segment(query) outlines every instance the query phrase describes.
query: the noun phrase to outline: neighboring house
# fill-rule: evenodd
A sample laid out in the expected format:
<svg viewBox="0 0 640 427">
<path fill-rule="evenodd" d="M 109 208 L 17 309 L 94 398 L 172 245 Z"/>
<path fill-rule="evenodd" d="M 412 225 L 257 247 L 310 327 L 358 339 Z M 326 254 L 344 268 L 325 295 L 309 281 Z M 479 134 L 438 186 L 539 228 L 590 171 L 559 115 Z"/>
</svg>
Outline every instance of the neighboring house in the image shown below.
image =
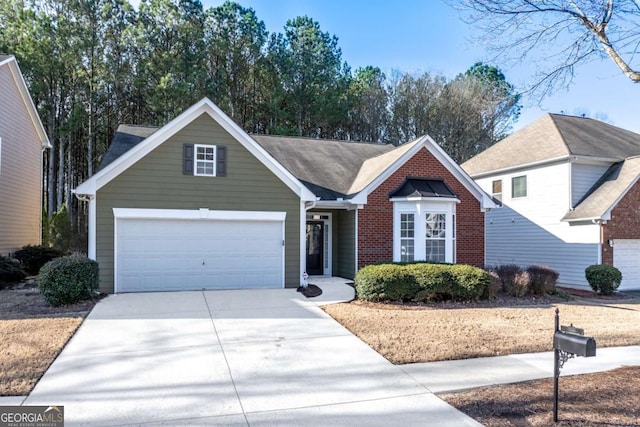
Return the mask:
<svg viewBox="0 0 640 427">
<path fill-rule="evenodd" d="M 637 183 L 640 173 L 640 135 L 593 119 L 554 114 L 547 114 L 537 121 L 507 137 L 462 165 L 481 187 L 503 203 L 503 207 L 492 211 L 486 218 L 486 257 L 488 265 L 515 264 L 523 266 L 534 264 L 548 265 L 560 272 L 559 283 L 576 287 L 589 287 L 585 277 L 585 268 L 591 264 L 613 264 L 622 271 L 623 279 L 620 289 L 640 288 L 640 187 Z"/>
<path fill-rule="evenodd" d="M 299 287 L 303 274 L 353 278 L 358 268 L 377 261 L 426 259 L 484 265 L 484 210 L 496 207 L 489 196 L 427 136 L 401 146 L 256 135 L 250 137 L 206 97 L 162 128 L 120 126 L 98 172 L 75 190 L 79 199 L 89 201 L 89 256 L 99 262 L 102 292 L 124 292 L 201 289 Z"/>
<path fill-rule="evenodd" d="M 7 255 L 26 245 L 36 245 L 41 243 L 42 189 L 42 150 L 51 147 L 15 58 L 11 56 L 0 54 L 0 254 Z"/>
</svg>

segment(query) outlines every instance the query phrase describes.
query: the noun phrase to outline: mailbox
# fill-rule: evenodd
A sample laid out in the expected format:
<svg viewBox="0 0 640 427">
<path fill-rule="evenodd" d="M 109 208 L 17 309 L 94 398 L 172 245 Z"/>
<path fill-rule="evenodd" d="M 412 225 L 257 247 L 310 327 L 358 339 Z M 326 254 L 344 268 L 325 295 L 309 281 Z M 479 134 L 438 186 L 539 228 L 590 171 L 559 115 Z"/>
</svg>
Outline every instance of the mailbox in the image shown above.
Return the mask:
<svg viewBox="0 0 640 427">
<path fill-rule="evenodd" d="M 596 342 L 594 338 L 560 331 L 556 331 L 554 335 L 554 349 L 579 356 L 588 357 L 592 357 L 596 355 Z"/>
</svg>

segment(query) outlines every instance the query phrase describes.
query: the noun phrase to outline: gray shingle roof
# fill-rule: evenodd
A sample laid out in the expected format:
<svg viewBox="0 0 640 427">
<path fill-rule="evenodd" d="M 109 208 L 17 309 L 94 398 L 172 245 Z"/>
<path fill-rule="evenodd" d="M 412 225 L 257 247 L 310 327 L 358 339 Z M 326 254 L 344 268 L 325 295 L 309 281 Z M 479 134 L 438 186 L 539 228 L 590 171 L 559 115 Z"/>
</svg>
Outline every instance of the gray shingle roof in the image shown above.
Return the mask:
<svg viewBox="0 0 640 427">
<path fill-rule="evenodd" d="M 354 142 L 278 136 L 251 135 L 254 140 L 317 196 L 324 200 L 348 199 L 363 189 L 419 141 L 418 140 L 398 147 L 388 145 Z M 156 131 L 158 127 L 120 125 L 107 152 L 100 163 L 99 170 L 104 168 Z"/>
<path fill-rule="evenodd" d="M 574 209 L 568 212 L 563 219 L 565 221 L 572 221 L 598 219 L 603 218 L 615 205 L 637 180 L 640 173 L 640 157 L 631 157 L 621 162 L 614 164 L 600 179 L 577 205 Z"/>
<path fill-rule="evenodd" d="M 351 189 L 358 178 L 363 182 L 371 182 L 359 175 L 367 175 L 368 167 L 362 168 L 368 160 L 380 158 L 399 149 L 391 145 L 387 145 L 306 138 L 298 138 L 278 136 L 252 135 L 255 140 L 280 163 L 309 188 L 313 192 L 324 200 L 334 200 L 339 197 L 348 198 L 364 188 Z M 389 165 L 390 157 L 384 164 Z M 375 170 L 375 165 L 370 168 Z"/>
<path fill-rule="evenodd" d="M 151 127 L 128 125 L 120 125 L 116 131 L 108 150 L 102 159 L 98 169 L 99 170 L 104 168 L 142 141 L 159 129 L 158 127 Z"/>
<path fill-rule="evenodd" d="M 594 119 L 556 114 L 546 114 L 535 122 L 512 134 L 463 164 L 463 169 L 472 176 L 476 176 L 487 173 L 527 164 L 569 156 L 583 156 L 620 161 L 628 157 L 640 155 L 640 135 Z"/>
</svg>

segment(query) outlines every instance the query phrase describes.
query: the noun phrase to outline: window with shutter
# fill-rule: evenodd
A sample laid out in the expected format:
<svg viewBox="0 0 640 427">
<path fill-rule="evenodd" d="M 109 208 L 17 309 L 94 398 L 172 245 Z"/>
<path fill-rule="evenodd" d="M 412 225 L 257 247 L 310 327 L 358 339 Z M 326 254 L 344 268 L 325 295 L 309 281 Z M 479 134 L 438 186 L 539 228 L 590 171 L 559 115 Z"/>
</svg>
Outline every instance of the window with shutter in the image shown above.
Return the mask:
<svg viewBox="0 0 640 427">
<path fill-rule="evenodd" d="M 183 149 L 183 174 L 214 177 L 219 176 L 226 176 L 226 147 L 213 145 L 191 144 L 184 144 Z"/>
</svg>

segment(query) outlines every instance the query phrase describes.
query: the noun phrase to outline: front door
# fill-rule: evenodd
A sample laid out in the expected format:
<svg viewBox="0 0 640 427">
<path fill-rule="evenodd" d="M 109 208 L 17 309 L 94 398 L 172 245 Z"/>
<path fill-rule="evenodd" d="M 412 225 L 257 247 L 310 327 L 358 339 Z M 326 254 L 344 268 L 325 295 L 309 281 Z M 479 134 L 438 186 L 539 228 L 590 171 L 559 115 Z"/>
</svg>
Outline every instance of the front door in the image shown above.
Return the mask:
<svg viewBox="0 0 640 427">
<path fill-rule="evenodd" d="M 324 221 L 307 221 L 306 226 L 306 271 L 308 275 L 324 275 L 324 259 L 323 255 L 324 251 Z"/>
</svg>

